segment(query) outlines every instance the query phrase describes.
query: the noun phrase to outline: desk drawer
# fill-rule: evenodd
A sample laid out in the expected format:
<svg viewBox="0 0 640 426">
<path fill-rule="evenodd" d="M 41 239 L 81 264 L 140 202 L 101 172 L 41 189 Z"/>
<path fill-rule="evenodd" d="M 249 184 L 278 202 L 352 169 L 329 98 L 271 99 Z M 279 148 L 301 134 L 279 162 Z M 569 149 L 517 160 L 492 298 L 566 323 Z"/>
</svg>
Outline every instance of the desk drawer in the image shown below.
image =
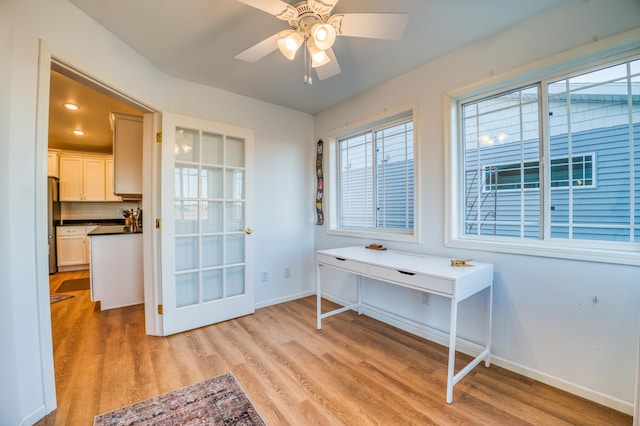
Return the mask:
<svg viewBox="0 0 640 426">
<path fill-rule="evenodd" d="M 369 268 L 369 273 L 372 278 L 377 278 L 384 280 L 405 284 L 431 291 L 447 294 L 453 294 L 453 286 L 452 281 L 448 280 L 419 274 L 415 273 L 403 272 L 395 269 L 382 267 L 371 265 Z"/>
<path fill-rule="evenodd" d="M 368 264 L 343 258 L 317 253 L 317 262 L 319 263 L 337 267 L 343 269 L 362 275 L 367 275 L 369 269 Z"/>
</svg>

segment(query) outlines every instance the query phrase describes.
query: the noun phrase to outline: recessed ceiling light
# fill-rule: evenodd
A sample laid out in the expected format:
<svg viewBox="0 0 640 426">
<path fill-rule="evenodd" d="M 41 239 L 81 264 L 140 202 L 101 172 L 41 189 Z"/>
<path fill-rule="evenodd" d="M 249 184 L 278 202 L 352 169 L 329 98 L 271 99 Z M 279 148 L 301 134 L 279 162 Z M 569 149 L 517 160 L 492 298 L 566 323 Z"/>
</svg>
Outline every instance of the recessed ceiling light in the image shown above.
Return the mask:
<svg viewBox="0 0 640 426">
<path fill-rule="evenodd" d="M 66 108 L 74 111 L 79 109 L 79 108 L 76 104 L 70 103 L 65 103 L 64 106 Z"/>
<path fill-rule="evenodd" d="M 78 136 L 81 136 L 85 134 L 86 133 L 82 130 L 76 129 L 72 131 L 72 133 Z"/>
</svg>

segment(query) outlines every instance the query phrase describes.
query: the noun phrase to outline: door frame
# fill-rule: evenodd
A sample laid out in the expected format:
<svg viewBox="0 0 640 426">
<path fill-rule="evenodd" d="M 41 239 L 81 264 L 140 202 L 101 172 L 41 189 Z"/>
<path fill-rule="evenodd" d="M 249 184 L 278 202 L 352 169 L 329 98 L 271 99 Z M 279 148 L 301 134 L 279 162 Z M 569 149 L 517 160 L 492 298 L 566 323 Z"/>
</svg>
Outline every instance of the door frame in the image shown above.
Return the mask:
<svg viewBox="0 0 640 426">
<path fill-rule="evenodd" d="M 146 213 L 143 217 L 143 228 L 148 229 L 143 235 L 143 244 L 145 315 L 145 328 L 147 334 L 162 335 L 160 319 L 154 309 L 160 297 L 160 283 L 157 260 L 160 246 L 159 233 L 155 232 L 155 219 L 159 214 L 159 175 L 160 171 L 159 154 L 160 149 L 154 141 L 156 132 L 159 131 L 159 110 L 131 97 L 100 79 L 83 70 L 84 67 L 75 65 L 81 61 L 69 58 L 65 54 L 41 39 L 39 45 L 37 97 L 35 160 L 35 233 L 36 291 L 40 354 L 44 402 L 42 418 L 57 408 L 52 335 L 47 244 L 47 179 L 48 125 L 50 78 L 51 70 L 55 70 L 88 86 L 131 105 L 144 112 L 143 125 L 143 209 Z"/>
</svg>

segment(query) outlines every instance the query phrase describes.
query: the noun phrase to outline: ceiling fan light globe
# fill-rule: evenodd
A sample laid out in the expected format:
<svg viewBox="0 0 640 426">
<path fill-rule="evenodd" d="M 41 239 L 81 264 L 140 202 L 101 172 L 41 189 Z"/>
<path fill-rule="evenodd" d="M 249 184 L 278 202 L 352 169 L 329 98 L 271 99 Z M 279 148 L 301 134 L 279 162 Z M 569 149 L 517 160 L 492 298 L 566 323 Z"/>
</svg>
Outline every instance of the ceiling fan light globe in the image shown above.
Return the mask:
<svg viewBox="0 0 640 426">
<path fill-rule="evenodd" d="M 308 49 L 311 59 L 311 64 L 312 68 L 320 67 L 330 62 L 332 60 L 325 51 L 320 49 L 314 44 L 313 44 L 312 40 L 309 40 L 308 45 Z"/>
<path fill-rule="evenodd" d="M 282 54 L 289 60 L 293 60 L 297 51 L 303 43 L 303 39 L 301 35 L 294 31 L 287 31 L 286 34 L 277 41 L 277 45 Z"/>
<path fill-rule="evenodd" d="M 335 41 L 336 37 L 336 33 L 335 28 L 331 25 L 327 23 L 320 23 L 313 25 L 311 31 L 311 37 L 314 41 L 315 45 L 322 50 L 326 50 L 332 47 Z"/>
</svg>

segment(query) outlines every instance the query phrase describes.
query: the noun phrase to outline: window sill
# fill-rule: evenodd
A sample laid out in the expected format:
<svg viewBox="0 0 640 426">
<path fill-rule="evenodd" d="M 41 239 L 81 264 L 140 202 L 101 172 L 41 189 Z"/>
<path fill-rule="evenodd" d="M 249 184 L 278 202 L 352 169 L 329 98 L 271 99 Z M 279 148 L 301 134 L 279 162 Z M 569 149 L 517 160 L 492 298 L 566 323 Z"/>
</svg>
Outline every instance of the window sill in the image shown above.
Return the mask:
<svg viewBox="0 0 640 426">
<path fill-rule="evenodd" d="M 629 249 L 615 247 L 599 248 L 588 247 L 578 241 L 569 242 L 529 241 L 486 240 L 486 239 L 467 238 L 463 239 L 452 239 L 445 243 L 446 247 L 494 252 L 563 259 L 626 265 L 640 266 L 640 244 L 634 243 L 629 243 Z M 603 245 L 614 245 L 603 241 Z"/>
<path fill-rule="evenodd" d="M 416 243 L 420 241 L 415 234 L 415 229 L 413 233 L 399 234 L 399 233 L 379 231 L 358 230 L 352 229 L 340 229 L 330 228 L 325 232 L 329 235 L 348 237 L 352 237 L 375 241 L 390 241 L 399 242 Z"/>
</svg>

